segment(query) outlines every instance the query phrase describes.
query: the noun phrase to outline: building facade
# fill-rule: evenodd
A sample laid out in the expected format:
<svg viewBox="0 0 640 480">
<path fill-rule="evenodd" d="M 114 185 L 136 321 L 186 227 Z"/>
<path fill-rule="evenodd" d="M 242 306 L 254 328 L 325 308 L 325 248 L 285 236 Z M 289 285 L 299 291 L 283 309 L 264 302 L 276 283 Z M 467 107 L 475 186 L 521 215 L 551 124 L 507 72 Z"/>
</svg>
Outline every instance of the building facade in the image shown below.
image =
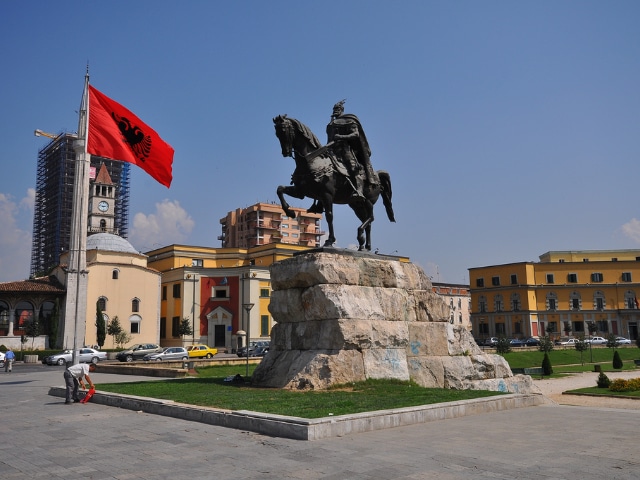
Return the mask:
<svg viewBox="0 0 640 480">
<path fill-rule="evenodd" d="M 221 350 L 234 351 L 246 342 L 246 338 L 237 332 L 245 332 L 250 341 L 269 340 L 273 321 L 268 308 L 271 294 L 270 265 L 308 249 L 302 246 L 279 243 L 273 243 L 250 248 L 214 248 L 179 245 L 172 245 L 147 252 L 149 266 L 162 273 L 160 304 L 160 343 L 164 346 L 186 345 L 196 343 L 204 343 Z M 182 319 L 191 320 L 192 332 L 191 338 L 180 338 L 178 331 Z"/>
<path fill-rule="evenodd" d="M 640 316 L 637 299 L 640 292 L 640 250 L 608 250 L 604 251 L 550 251 L 540 256 L 540 262 L 524 262 L 473 268 L 469 269 L 470 274 L 472 331 L 477 340 L 500 335 L 517 338 L 545 336 L 549 331 L 552 337 L 589 335 L 589 324 L 595 324 L 596 335 L 605 336 L 612 334 L 628 337 L 633 340 L 637 339 Z"/>
<path fill-rule="evenodd" d="M 265 203 L 258 203 L 246 208 L 240 208 L 230 212 L 219 221 L 222 227 L 222 233 L 218 238 L 222 243 L 222 247 L 229 248 L 251 248 L 272 243 L 299 245 L 309 248 L 319 247 L 321 237 L 325 233 L 320 229 L 322 214 L 308 213 L 304 209 L 292 207 L 296 214 L 296 219 L 291 219 L 284 214 L 279 204 Z"/>
<path fill-rule="evenodd" d="M 39 151 L 37 164 L 32 247 L 30 273 L 31 277 L 41 276 L 60 263 L 60 255 L 69 249 L 70 242 L 73 201 L 73 189 L 75 174 L 75 154 L 73 145 L 77 138 L 75 134 L 64 133 L 54 137 L 44 148 Z M 120 236 L 126 239 L 128 232 L 129 192 L 130 164 L 128 163 L 91 156 L 90 169 L 90 178 L 94 179 L 103 164 L 113 183 L 113 196 L 112 211 L 114 228 Z"/>
<path fill-rule="evenodd" d="M 472 331 L 471 318 L 471 300 L 470 289 L 468 285 L 442 283 L 436 282 L 432 282 L 432 291 L 441 297 L 449 307 L 450 311 L 450 323 L 452 324 L 465 326 L 470 332 Z"/>
</svg>

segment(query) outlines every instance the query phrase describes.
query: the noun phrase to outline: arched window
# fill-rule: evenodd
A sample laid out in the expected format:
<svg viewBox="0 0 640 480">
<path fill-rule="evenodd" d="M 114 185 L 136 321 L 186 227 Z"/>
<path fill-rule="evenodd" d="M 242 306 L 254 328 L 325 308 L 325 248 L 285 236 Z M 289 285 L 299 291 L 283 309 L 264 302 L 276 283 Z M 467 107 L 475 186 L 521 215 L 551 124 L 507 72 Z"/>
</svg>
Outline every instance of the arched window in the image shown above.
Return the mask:
<svg viewBox="0 0 640 480">
<path fill-rule="evenodd" d="M 594 294 L 593 302 L 594 310 L 598 310 L 601 311 L 605 309 L 606 307 L 606 300 L 603 292 L 601 291 L 595 291 Z"/>
<path fill-rule="evenodd" d="M 106 230 L 106 220 L 102 219 L 100 221 L 100 230 L 103 232 L 107 231 Z"/>
<path fill-rule="evenodd" d="M 18 303 L 15 309 L 14 320 L 14 332 L 18 331 L 22 332 L 25 328 L 26 324 L 34 319 L 34 310 L 33 305 L 29 302 L 23 301 Z"/>
<path fill-rule="evenodd" d="M 502 312 L 504 309 L 504 303 L 502 294 L 498 294 L 494 296 L 494 311 L 497 312 Z"/>
<path fill-rule="evenodd" d="M 102 312 L 106 311 L 107 307 L 107 299 L 104 297 L 100 297 L 98 300 L 97 305 L 98 303 L 98 309 L 99 307 Z"/>
<path fill-rule="evenodd" d="M 511 302 L 511 310 L 514 311 L 520 311 L 521 307 L 520 293 L 513 293 L 510 298 Z"/>
<path fill-rule="evenodd" d="M 558 302 L 557 295 L 553 292 L 549 292 L 546 296 L 546 310 L 552 311 L 556 311 L 558 308 Z"/>
<path fill-rule="evenodd" d="M 132 301 L 132 312 L 139 312 L 139 306 L 140 300 L 136 298 L 135 297 Z"/>
<path fill-rule="evenodd" d="M 112 274 L 112 279 L 118 279 L 119 277 L 119 270 L 117 269 L 113 269 Z"/>
<path fill-rule="evenodd" d="M 629 290 L 625 292 L 624 300 L 626 309 L 638 309 L 638 305 L 636 305 L 636 296 L 634 292 Z M 0 311 L 2 307 L 0 305 Z"/>
<path fill-rule="evenodd" d="M 580 292 L 575 291 L 571 293 L 570 298 L 570 310 L 581 310 L 581 297 L 579 293 Z"/>
<path fill-rule="evenodd" d="M 141 333 L 141 317 L 138 315 L 131 315 L 129 319 L 130 323 L 130 330 L 131 334 L 137 334 Z"/>
<path fill-rule="evenodd" d="M 7 331 L 9 326 L 9 307 L 7 303 L 3 301 L 0 301 L 0 331 L 3 336 L 7 335 Z"/>
</svg>

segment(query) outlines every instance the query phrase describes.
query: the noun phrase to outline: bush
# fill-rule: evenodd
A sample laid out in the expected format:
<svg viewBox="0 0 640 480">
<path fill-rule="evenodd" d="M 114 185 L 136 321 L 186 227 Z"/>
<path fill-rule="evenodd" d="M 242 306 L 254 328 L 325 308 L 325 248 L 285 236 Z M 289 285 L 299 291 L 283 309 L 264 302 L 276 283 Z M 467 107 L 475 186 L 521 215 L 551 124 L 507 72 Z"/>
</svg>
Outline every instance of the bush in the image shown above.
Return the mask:
<svg viewBox="0 0 640 480">
<path fill-rule="evenodd" d="M 623 363 L 621 359 L 618 351 L 614 351 L 613 362 L 613 368 L 616 369 L 622 369 L 623 367 Z"/>
<path fill-rule="evenodd" d="M 498 339 L 496 346 L 496 353 L 501 354 L 509 353 L 511 352 L 511 348 L 509 339 L 504 336 L 499 336 Z"/>
<path fill-rule="evenodd" d="M 549 358 L 548 353 L 545 352 L 541 367 L 542 367 L 543 375 L 548 376 L 550 376 L 553 372 L 552 366 Z"/>
<path fill-rule="evenodd" d="M 609 387 L 608 387 L 610 391 L 619 392 L 625 392 L 636 391 L 640 390 L 640 378 L 635 378 L 627 380 L 623 379 L 615 379 L 611 381 Z"/>
<path fill-rule="evenodd" d="M 600 373 L 597 380 L 597 387 L 600 388 L 609 388 L 611 382 L 610 380 L 604 372 L 600 372 Z"/>
</svg>

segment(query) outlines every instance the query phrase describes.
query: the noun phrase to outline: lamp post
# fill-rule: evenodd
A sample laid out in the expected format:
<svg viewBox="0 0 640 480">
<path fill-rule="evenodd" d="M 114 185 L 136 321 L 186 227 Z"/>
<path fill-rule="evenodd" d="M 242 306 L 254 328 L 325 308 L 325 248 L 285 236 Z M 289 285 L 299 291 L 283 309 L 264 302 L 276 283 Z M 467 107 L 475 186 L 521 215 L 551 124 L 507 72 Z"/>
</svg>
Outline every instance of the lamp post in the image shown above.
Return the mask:
<svg viewBox="0 0 640 480">
<path fill-rule="evenodd" d="M 253 303 L 246 303 L 242 305 L 247 314 L 246 333 L 246 378 L 248 378 L 249 360 L 249 355 L 250 333 L 250 312 L 254 305 Z"/>
</svg>

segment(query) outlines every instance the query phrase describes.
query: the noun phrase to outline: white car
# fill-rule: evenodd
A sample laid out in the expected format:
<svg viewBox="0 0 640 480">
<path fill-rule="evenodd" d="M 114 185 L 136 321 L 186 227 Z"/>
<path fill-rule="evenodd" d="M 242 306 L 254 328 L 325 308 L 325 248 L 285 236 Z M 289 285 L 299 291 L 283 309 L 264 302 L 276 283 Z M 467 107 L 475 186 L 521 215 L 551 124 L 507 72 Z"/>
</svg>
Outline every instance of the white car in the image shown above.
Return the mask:
<svg viewBox="0 0 640 480">
<path fill-rule="evenodd" d="M 4 352 L 0 352 L 0 367 L 4 367 L 4 362 L 5 356 Z"/>
<path fill-rule="evenodd" d="M 616 337 L 616 340 L 619 345 L 629 345 L 633 342 L 631 340 L 623 337 Z"/>
<path fill-rule="evenodd" d="M 574 346 L 578 341 L 578 339 L 574 338 L 570 338 L 560 342 L 560 345 L 567 346 Z"/>
<path fill-rule="evenodd" d="M 585 339 L 585 343 L 593 345 L 605 345 L 607 344 L 607 340 L 605 338 L 597 336 L 596 336 L 589 338 Z"/>
<path fill-rule="evenodd" d="M 78 359 L 80 363 L 91 363 L 96 364 L 100 361 L 107 360 L 107 353 L 92 349 L 93 348 L 81 348 L 79 351 L 79 355 Z M 67 363 L 72 361 L 72 350 L 66 350 L 57 354 L 46 357 L 43 363 L 50 365 L 64 365 Z"/>
</svg>

